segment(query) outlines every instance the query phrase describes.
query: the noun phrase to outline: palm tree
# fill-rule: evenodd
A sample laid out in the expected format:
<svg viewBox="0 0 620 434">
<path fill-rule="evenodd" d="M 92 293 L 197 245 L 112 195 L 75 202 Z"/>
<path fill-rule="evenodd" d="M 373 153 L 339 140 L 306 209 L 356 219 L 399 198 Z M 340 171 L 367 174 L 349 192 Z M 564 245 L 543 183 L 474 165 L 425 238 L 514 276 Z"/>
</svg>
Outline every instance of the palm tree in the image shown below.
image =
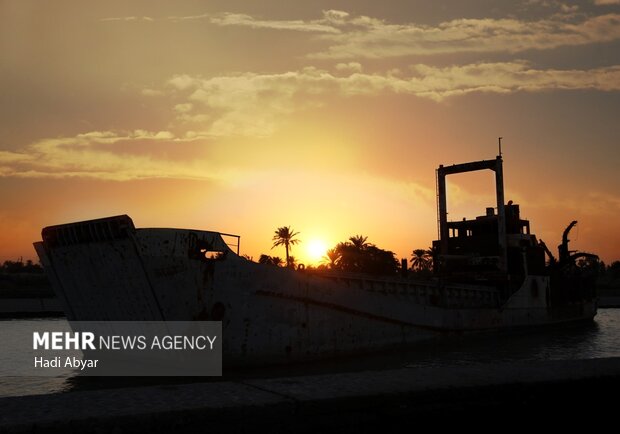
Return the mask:
<svg viewBox="0 0 620 434">
<path fill-rule="evenodd" d="M 293 256 L 291 255 L 289 258 L 288 266 L 294 268 L 296 268 L 298 264 L 297 263 L 297 259 Z"/>
<path fill-rule="evenodd" d="M 357 236 L 349 237 L 349 241 L 338 243 L 333 249 L 329 250 L 327 258 L 332 262 L 331 268 L 349 272 L 357 272 L 373 274 L 395 274 L 398 267 L 398 263 L 395 258 L 393 252 L 381 249 L 371 243 L 367 243 L 367 237 L 359 235 Z"/>
<path fill-rule="evenodd" d="M 430 269 L 431 263 L 432 262 L 431 255 L 428 250 L 424 249 L 415 249 L 412 253 L 412 260 L 411 258 L 412 268 L 413 268 L 419 271 L 426 270 Z"/>
<path fill-rule="evenodd" d="M 436 269 L 435 268 L 437 263 L 437 250 L 434 246 L 430 246 L 426 251 L 428 259 L 428 269 L 432 271 Z"/>
<path fill-rule="evenodd" d="M 370 250 L 374 245 L 367 242 L 368 237 L 361 235 L 350 236 L 348 242 L 340 243 L 341 262 L 347 267 L 355 269 L 358 271 L 362 271 L 368 268 L 366 263 L 370 258 L 371 255 Z"/>
<path fill-rule="evenodd" d="M 327 250 L 322 262 L 327 263 L 330 269 L 335 269 L 337 265 L 337 263 L 340 257 L 340 254 L 337 248 L 332 248 Z"/>
<path fill-rule="evenodd" d="M 280 267 L 284 262 L 281 257 L 273 256 L 271 258 L 271 264 Z"/>
<path fill-rule="evenodd" d="M 265 254 L 261 254 L 259 259 L 258 262 L 259 264 L 263 264 L 279 266 L 283 263 L 283 261 L 280 257 L 274 256 L 273 257 Z"/>
<path fill-rule="evenodd" d="M 299 243 L 299 239 L 293 238 L 300 233 L 299 232 L 295 232 L 288 226 L 284 226 L 276 229 L 275 234 L 273 238 L 274 243 L 272 249 L 280 245 L 284 245 L 286 250 L 286 262 L 287 266 L 290 266 L 290 258 L 289 251 L 292 245 Z"/>
<path fill-rule="evenodd" d="M 368 247 L 367 238 L 369 237 L 361 235 L 360 235 L 350 236 L 349 241 L 359 250 L 363 250 Z"/>
</svg>

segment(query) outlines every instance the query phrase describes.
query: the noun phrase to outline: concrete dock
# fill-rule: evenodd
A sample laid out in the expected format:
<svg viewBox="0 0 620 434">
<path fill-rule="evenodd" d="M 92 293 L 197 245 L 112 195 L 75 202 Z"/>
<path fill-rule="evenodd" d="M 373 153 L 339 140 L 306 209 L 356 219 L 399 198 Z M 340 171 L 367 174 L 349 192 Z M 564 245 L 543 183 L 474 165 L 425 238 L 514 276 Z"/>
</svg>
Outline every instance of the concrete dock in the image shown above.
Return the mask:
<svg viewBox="0 0 620 434">
<path fill-rule="evenodd" d="M 74 433 L 93 432 L 253 432 L 263 429 L 273 432 L 369 432 L 424 420 L 431 421 L 437 426 L 459 422 L 475 423 L 491 415 L 518 419 L 522 417 L 560 418 L 609 414 L 614 417 L 620 380 L 620 358 L 484 364 L 431 368 L 405 368 L 394 370 L 279 378 L 274 378 L 70 392 L 66 393 L 5 398 L 0 398 L 0 432 Z"/>
</svg>

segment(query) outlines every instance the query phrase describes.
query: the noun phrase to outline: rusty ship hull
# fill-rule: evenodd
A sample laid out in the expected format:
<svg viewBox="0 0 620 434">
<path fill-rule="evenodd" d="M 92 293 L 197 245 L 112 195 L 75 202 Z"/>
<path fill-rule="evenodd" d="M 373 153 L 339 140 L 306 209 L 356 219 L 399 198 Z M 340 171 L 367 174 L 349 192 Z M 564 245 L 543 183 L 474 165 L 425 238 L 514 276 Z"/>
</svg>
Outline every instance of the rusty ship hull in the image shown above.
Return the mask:
<svg viewBox="0 0 620 434">
<path fill-rule="evenodd" d="M 382 277 L 348 273 L 300 271 L 255 263 L 237 255 L 224 241 L 220 233 L 179 229 L 135 229 L 130 219 L 123 216 L 114 218 L 48 228 L 44 242 L 35 243 L 35 247 L 69 320 L 111 321 L 116 320 L 217 320 L 223 323 L 223 343 L 225 362 L 229 364 L 273 363 L 355 353 L 411 343 L 447 333 L 541 325 L 588 319 L 596 314 L 596 300 L 554 307 L 550 305 L 550 276 L 527 276 L 519 289 L 503 301 L 496 288 L 483 285 L 443 283 L 439 280 L 419 281 L 400 276 Z M 205 250 L 220 252 L 219 258 L 205 258 Z"/>
</svg>

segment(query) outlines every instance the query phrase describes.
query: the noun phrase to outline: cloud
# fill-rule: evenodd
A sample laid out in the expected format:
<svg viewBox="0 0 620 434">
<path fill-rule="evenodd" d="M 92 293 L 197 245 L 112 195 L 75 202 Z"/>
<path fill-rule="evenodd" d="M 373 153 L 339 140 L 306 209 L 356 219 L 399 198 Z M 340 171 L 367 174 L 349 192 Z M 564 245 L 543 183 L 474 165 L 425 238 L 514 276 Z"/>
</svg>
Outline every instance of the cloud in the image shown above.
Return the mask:
<svg viewBox="0 0 620 434">
<path fill-rule="evenodd" d="M 544 210 L 565 210 L 568 215 L 598 215 L 608 217 L 613 220 L 620 212 L 620 196 L 604 192 L 591 190 L 582 193 L 578 196 L 566 197 L 558 197 L 548 193 L 537 199 L 528 199 L 528 207 Z"/>
<path fill-rule="evenodd" d="M 408 75 L 397 71 L 380 74 L 363 73 L 357 63 L 336 67 L 336 73 L 311 67 L 277 74 L 263 74 L 249 73 L 208 78 L 186 75 L 177 75 L 167 82 L 175 98 L 184 101 L 175 105 L 179 121 L 188 124 L 196 123 L 196 128 L 191 127 L 187 138 L 241 136 L 264 137 L 272 134 L 283 116 L 310 107 L 322 106 L 328 98 L 362 95 L 373 96 L 392 94 L 405 94 L 440 101 L 456 96 L 479 92 L 508 94 L 521 91 L 532 92 L 556 90 L 581 90 L 620 91 L 620 65 L 586 70 L 535 69 L 525 62 L 505 62 L 501 63 L 481 63 L 446 67 L 442 68 L 423 64 L 411 65 Z"/>
<path fill-rule="evenodd" d="M 564 13 L 570 13 L 575 12 L 580 9 L 578 5 L 568 5 L 559 0 L 526 0 L 523 5 L 526 8 L 533 6 L 539 6 L 545 8 L 549 8 L 556 9 Z"/>
<path fill-rule="evenodd" d="M 145 16 L 140 17 L 134 16 L 127 16 L 125 17 L 113 17 L 103 18 L 99 20 L 102 22 L 152 22 L 155 20 L 151 17 Z"/>
<path fill-rule="evenodd" d="M 31 156 L 25 154 L 17 153 L 9 151 L 0 151 L 0 164 L 12 164 L 19 163 L 27 162 L 31 160 Z M 4 166 L 0 165 L 0 174 L 1 172 Z"/>
<path fill-rule="evenodd" d="M 340 71 L 361 72 L 362 70 L 362 66 L 360 63 L 356 62 L 350 62 L 346 63 L 340 63 L 336 64 L 336 70 Z"/>
<path fill-rule="evenodd" d="M 620 65 L 584 70 L 537 69 L 525 62 L 498 62 L 440 67 L 422 64 L 413 65 L 403 72 L 396 70 L 383 73 L 366 73 L 357 62 L 334 67 L 333 71 L 309 67 L 298 70 L 269 74 L 248 73 L 217 76 L 208 78 L 188 75 L 174 75 L 157 92 L 164 101 L 170 101 L 172 117 L 169 124 L 172 131 L 150 131 L 139 129 L 129 132 L 107 131 L 91 131 L 71 137 L 45 138 L 16 151 L 0 151 L 0 177 L 86 177 L 113 180 L 124 180 L 148 178 L 211 179 L 226 177 L 224 172 L 214 173 L 208 162 L 171 158 L 179 142 L 234 137 L 265 137 L 275 132 L 287 115 L 312 107 L 321 107 L 333 99 L 359 96 L 376 97 L 401 94 L 440 102 L 448 98 L 479 92 L 502 94 L 565 90 L 620 91 Z M 167 149 L 165 154 L 158 154 L 152 149 Z"/>
<path fill-rule="evenodd" d="M 178 104 L 174 106 L 174 110 L 179 113 L 186 113 L 192 110 L 193 106 L 193 104 L 189 103 L 185 103 L 181 104 Z"/>
<path fill-rule="evenodd" d="M 595 16 L 577 15 L 578 7 L 555 1 L 532 2 L 530 3 L 555 8 L 558 12 L 546 18 L 534 21 L 527 21 L 514 18 L 493 19 L 489 18 L 456 19 L 431 26 L 414 23 L 391 23 L 385 20 L 366 16 L 354 16 L 344 11 L 333 10 L 323 11 L 321 18 L 313 20 L 262 20 L 246 14 L 224 13 L 214 15 L 206 14 L 183 17 L 170 17 L 173 21 L 206 20 L 217 26 L 239 26 L 261 29 L 312 32 L 329 46 L 324 50 L 310 54 L 309 58 L 335 59 L 382 58 L 400 56 L 428 55 L 463 52 L 506 52 L 515 53 L 530 50 L 546 50 L 564 46 L 576 46 L 613 41 L 620 38 L 620 15 L 613 13 Z M 612 0 L 599 0 L 596 4 L 611 4 Z"/>
<path fill-rule="evenodd" d="M 316 93 L 323 93 L 334 77 L 325 75 L 325 81 L 321 84 L 323 72 L 310 68 L 306 70 L 287 72 L 279 74 L 265 74 L 247 73 L 238 75 L 220 76 L 206 79 L 187 75 L 178 75 L 169 80 L 168 85 L 184 99 L 183 110 L 177 118 L 185 123 L 203 124 L 209 120 L 208 128 L 199 131 L 191 130 L 187 137 L 192 138 L 203 136 L 213 137 L 240 136 L 264 137 L 272 134 L 279 117 L 308 106 L 308 103 L 296 98 L 302 93 L 307 92 L 314 93 L 313 86 Z"/>
<path fill-rule="evenodd" d="M 327 33 L 339 33 L 338 29 L 330 25 L 324 20 L 313 20 L 309 21 L 297 20 L 264 20 L 258 19 L 246 14 L 232 13 L 225 12 L 218 14 L 203 14 L 191 16 L 175 17 L 169 17 L 169 19 L 176 22 L 185 21 L 206 20 L 215 25 L 222 26 L 239 26 L 260 29 L 287 30 L 292 31 Z"/>
<path fill-rule="evenodd" d="M 219 15 L 209 17 L 210 23 L 222 26 L 245 26 L 253 28 L 262 28 L 278 30 L 289 30 L 309 32 L 330 33 L 339 33 L 339 30 L 329 25 L 324 24 L 319 21 L 312 21 L 306 22 L 302 20 L 259 20 L 254 18 L 249 15 L 243 14 L 224 13 Z"/>
<path fill-rule="evenodd" d="M 40 140 L 19 151 L 0 151 L 0 177 L 43 177 L 54 178 L 79 177 L 121 181 L 134 179 L 151 178 L 202 179 L 213 179 L 214 177 L 204 166 L 204 162 L 199 163 L 189 161 L 177 162 L 162 158 L 156 158 L 150 155 L 121 153 L 110 145 L 118 144 L 126 147 L 137 141 L 150 143 L 175 140 L 174 136 L 168 131 L 151 132 L 143 130 L 137 130 L 123 134 L 111 131 L 93 131 L 77 135 L 73 137 L 49 138 Z"/>
<path fill-rule="evenodd" d="M 380 58 L 470 52 L 504 52 L 515 53 L 531 50 L 549 50 L 564 46 L 576 46 L 608 42 L 620 39 L 620 13 L 590 16 L 578 12 L 578 6 L 565 4 L 556 0 L 536 0 L 525 3 L 553 9 L 557 12 L 543 19 L 530 21 L 514 18 L 478 18 L 458 19 L 442 22 L 436 25 L 426 25 L 414 23 L 392 23 L 382 19 L 362 15 L 356 16 L 345 11 L 333 10 L 323 11 L 320 18 L 308 20 L 296 19 L 289 20 L 261 19 L 247 14 L 226 12 L 215 14 L 203 14 L 188 16 L 173 16 L 166 18 L 172 22 L 204 21 L 217 26 L 231 26 L 280 31 L 293 31 L 310 33 L 328 46 L 324 50 L 312 53 L 307 57 L 322 59 L 345 59 Z M 130 17 L 103 18 L 101 21 L 153 21 L 152 17 Z M 596 5 L 619 4 L 620 0 L 595 0 Z"/>
<path fill-rule="evenodd" d="M 330 45 L 326 50 L 311 54 L 312 58 L 350 59 L 359 58 L 381 58 L 401 56 L 427 55 L 464 52 L 504 52 L 515 53 L 530 50 L 546 50 L 564 46 L 576 46 L 613 41 L 620 38 L 620 14 L 610 14 L 583 18 L 579 21 L 569 19 L 570 15 L 554 15 L 549 18 L 536 21 L 524 21 L 512 18 L 498 19 L 487 18 L 475 19 L 457 19 L 430 26 L 412 24 L 392 24 L 385 21 L 367 17 L 346 17 L 339 26 L 341 33 L 319 36 Z"/>
</svg>

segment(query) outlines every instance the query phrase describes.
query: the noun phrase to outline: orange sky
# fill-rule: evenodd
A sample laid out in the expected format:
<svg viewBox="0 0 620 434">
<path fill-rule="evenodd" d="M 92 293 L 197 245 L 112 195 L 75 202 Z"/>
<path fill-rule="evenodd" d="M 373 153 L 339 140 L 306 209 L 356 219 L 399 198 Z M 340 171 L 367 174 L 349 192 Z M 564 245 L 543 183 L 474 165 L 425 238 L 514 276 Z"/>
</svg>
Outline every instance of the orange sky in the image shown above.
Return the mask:
<svg viewBox="0 0 620 434">
<path fill-rule="evenodd" d="M 591 1 L 498 1 L 490 11 L 485 1 L 391 2 L 389 7 L 370 1 L 295 2 L 259 1 L 104 2 L 86 5 L 78 1 L 0 1 L 0 133 L 0 260 L 35 257 L 32 245 L 45 225 L 128 213 L 138 227 L 185 227 L 241 234 L 241 251 L 256 258 L 262 253 L 284 256 L 283 248 L 271 250 L 271 238 L 276 226 L 291 225 L 304 243 L 294 247 L 293 254 L 308 264 L 307 244 L 318 239 L 330 246 L 357 233 L 404 258 L 415 248 L 428 247 L 436 236 L 434 172 L 436 166 L 495 157 L 498 136 L 504 137 L 506 199 L 519 203 L 535 234 L 552 246 L 558 245 L 563 228 L 573 219 L 580 220 L 570 247 L 597 253 L 607 262 L 620 258 L 620 178 L 617 174 L 620 163 L 620 5 Z M 493 174 L 482 173 L 449 179 L 450 218 L 480 215 L 493 204 Z"/>
</svg>

